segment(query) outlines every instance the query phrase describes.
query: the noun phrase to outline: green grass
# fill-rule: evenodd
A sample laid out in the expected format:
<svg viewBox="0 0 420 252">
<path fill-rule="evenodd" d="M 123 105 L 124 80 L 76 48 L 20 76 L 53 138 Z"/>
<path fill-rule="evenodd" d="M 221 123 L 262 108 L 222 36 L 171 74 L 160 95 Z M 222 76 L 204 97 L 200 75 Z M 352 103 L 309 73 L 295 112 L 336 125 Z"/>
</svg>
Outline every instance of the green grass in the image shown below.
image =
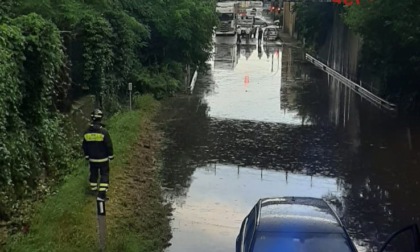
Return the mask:
<svg viewBox="0 0 420 252">
<path fill-rule="evenodd" d="M 29 251 L 33 252 L 40 251 L 98 251 L 97 225 L 95 199 L 91 196 L 86 195 L 88 172 L 88 163 L 83 160 L 76 160 L 75 165 L 75 170 L 71 176 L 67 177 L 56 194 L 37 204 L 35 213 L 30 224 L 30 232 L 26 235 L 20 234 L 11 237 L 6 245 L 6 251 Z M 140 105 L 137 110 L 117 114 L 105 122 L 113 140 L 115 158 L 111 163 L 111 173 L 110 190 L 118 190 L 116 184 L 113 189 L 112 178 L 124 172 L 124 166 L 128 163 L 131 156 L 132 147 L 136 142 L 140 133 L 140 126 L 144 117 L 151 117 L 157 109 L 157 102 L 149 96 L 136 97 L 135 105 Z M 148 247 L 147 241 L 141 241 L 134 230 L 127 229 L 125 233 L 119 235 L 109 234 L 114 240 L 109 241 L 109 251 L 143 251 L 142 247 Z"/>
</svg>

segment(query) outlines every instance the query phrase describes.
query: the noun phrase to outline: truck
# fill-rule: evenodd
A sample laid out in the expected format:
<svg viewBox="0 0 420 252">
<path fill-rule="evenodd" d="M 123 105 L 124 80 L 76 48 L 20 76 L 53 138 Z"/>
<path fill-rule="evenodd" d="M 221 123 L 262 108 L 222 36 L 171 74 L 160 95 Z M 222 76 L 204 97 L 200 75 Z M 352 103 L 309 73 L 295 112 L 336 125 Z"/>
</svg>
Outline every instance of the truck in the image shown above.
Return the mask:
<svg viewBox="0 0 420 252">
<path fill-rule="evenodd" d="M 250 8 L 246 9 L 246 14 L 252 16 L 262 16 L 263 14 L 263 8 L 255 7 Z"/>
<path fill-rule="evenodd" d="M 219 2 L 217 3 L 216 12 L 218 13 L 219 19 L 219 24 L 215 31 L 216 35 L 235 35 L 236 33 L 238 19 L 239 9 L 239 3 L 233 2 Z"/>
<path fill-rule="evenodd" d="M 239 1 L 240 6 L 239 8 L 240 14 L 245 15 L 245 14 L 250 15 L 257 15 L 259 14 L 255 12 L 262 11 L 263 7 L 264 6 L 263 1 Z M 254 10 L 252 14 L 252 9 L 255 9 L 255 11 Z"/>
<path fill-rule="evenodd" d="M 238 24 L 241 28 L 241 35 L 242 37 L 246 35 L 249 40 L 251 34 L 253 34 L 254 24 L 254 16 L 248 15 L 241 15 L 238 20 Z"/>
</svg>

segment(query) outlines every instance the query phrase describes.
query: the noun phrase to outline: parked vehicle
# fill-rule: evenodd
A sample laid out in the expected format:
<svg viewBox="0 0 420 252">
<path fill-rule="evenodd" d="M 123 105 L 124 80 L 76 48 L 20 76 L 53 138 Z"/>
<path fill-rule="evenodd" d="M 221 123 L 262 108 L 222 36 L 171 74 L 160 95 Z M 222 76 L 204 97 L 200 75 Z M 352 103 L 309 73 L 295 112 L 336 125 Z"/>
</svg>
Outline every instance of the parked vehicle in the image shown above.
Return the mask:
<svg viewBox="0 0 420 252">
<path fill-rule="evenodd" d="M 241 228 L 236 240 L 236 252 L 266 252 L 271 251 L 294 252 L 302 251 L 321 252 L 357 252 L 357 250 L 344 226 L 336 214 L 328 204 L 322 199 L 306 197 L 273 197 L 260 199 L 242 222 Z M 406 245 L 408 250 L 397 248 L 398 251 L 420 251 L 420 233 L 417 224 L 412 224 L 392 234 L 379 251 L 380 252 L 388 251 L 388 246 L 402 234 L 408 232 L 412 238 Z"/>
<path fill-rule="evenodd" d="M 240 25 L 241 29 L 241 36 L 250 36 L 252 32 L 254 25 L 254 17 L 252 16 L 240 16 L 238 20 L 238 25 Z"/>
<path fill-rule="evenodd" d="M 280 198 L 268 198 L 260 199 L 242 223 L 241 229 L 236 241 L 236 252 L 254 252 L 277 251 L 289 252 L 294 251 L 329 252 L 357 252 L 355 245 L 352 242 L 346 230 L 339 219 L 326 202 L 321 199 L 298 197 L 284 197 Z"/>
<path fill-rule="evenodd" d="M 257 11 L 256 8 L 248 8 L 250 9 L 246 9 L 246 15 L 251 16 L 256 16 Z"/>
<path fill-rule="evenodd" d="M 239 3 L 231 2 L 219 2 L 217 3 L 216 12 L 218 13 L 219 19 L 219 24 L 217 28 L 216 29 L 216 36 L 219 35 L 234 35 L 236 34 L 236 30 L 239 10 Z"/>
<path fill-rule="evenodd" d="M 272 22 L 268 20 L 261 16 L 257 16 L 255 17 L 254 18 L 254 26 L 257 27 L 262 26 L 260 27 L 265 27 L 272 24 Z"/>
<path fill-rule="evenodd" d="M 252 8 L 246 9 L 246 14 L 250 16 L 262 16 L 263 14 L 263 10 L 262 8 L 258 8 L 254 7 Z"/>
<path fill-rule="evenodd" d="M 279 28 L 278 26 L 270 25 L 272 26 L 268 26 L 264 29 L 263 36 L 264 40 L 267 41 L 272 41 L 276 40 L 279 36 Z"/>
</svg>

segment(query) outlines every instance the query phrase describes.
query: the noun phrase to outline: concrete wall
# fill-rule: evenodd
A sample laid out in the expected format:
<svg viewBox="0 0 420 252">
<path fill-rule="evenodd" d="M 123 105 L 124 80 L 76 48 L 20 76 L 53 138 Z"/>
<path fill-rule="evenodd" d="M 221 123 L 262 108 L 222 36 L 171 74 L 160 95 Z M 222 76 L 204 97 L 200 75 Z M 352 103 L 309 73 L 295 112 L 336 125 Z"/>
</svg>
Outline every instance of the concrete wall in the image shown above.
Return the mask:
<svg viewBox="0 0 420 252">
<path fill-rule="evenodd" d="M 283 5 L 283 32 L 284 32 L 296 38 L 297 38 L 297 35 L 295 27 L 296 21 L 296 15 L 297 14 L 293 13 L 293 6 L 296 4 L 293 2 L 284 2 Z"/>
<path fill-rule="evenodd" d="M 360 52 L 362 44 L 362 39 L 348 28 L 341 19 L 337 10 L 335 9 L 333 25 L 327 36 L 326 40 L 319 51 L 317 57 L 331 67 L 337 70 L 347 77 L 355 81 L 359 79 L 358 68 L 358 61 L 360 57 Z"/>
<path fill-rule="evenodd" d="M 370 81 L 367 76 L 363 76 L 358 68 L 358 62 L 360 58 L 360 54 L 362 45 L 362 39 L 348 28 L 344 23 L 339 15 L 338 9 L 334 9 L 334 17 L 333 24 L 327 36 L 325 41 L 318 52 L 315 56 L 323 61 L 329 66 L 338 71 L 353 81 L 357 82 L 361 79 L 366 82 L 364 87 L 376 93 L 375 87 L 366 83 Z M 295 13 L 293 13 L 293 6 L 296 4 L 292 2 L 284 2 L 283 31 L 296 39 L 298 34 L 297 34 L 295 26 L 297 17 Z"/>
</svg>

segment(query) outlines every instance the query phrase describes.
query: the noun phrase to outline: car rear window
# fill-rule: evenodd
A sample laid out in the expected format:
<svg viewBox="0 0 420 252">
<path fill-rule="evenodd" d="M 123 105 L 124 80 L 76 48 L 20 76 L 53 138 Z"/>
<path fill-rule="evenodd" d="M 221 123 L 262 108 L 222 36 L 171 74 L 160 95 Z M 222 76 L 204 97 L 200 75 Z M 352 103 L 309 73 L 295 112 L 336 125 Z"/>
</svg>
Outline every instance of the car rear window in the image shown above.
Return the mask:
<svg viewBox="0 0 420 252">
<path fill-rule="evenodd" d="M 254 240 L 252 252 L 324 252 L 353 252 L 350 245 L 345 236 L 341 234 L 315 233 L 299 233 L 295 234 L 291 233 L 262 232 L 257 232 Z"/>
</svg>

